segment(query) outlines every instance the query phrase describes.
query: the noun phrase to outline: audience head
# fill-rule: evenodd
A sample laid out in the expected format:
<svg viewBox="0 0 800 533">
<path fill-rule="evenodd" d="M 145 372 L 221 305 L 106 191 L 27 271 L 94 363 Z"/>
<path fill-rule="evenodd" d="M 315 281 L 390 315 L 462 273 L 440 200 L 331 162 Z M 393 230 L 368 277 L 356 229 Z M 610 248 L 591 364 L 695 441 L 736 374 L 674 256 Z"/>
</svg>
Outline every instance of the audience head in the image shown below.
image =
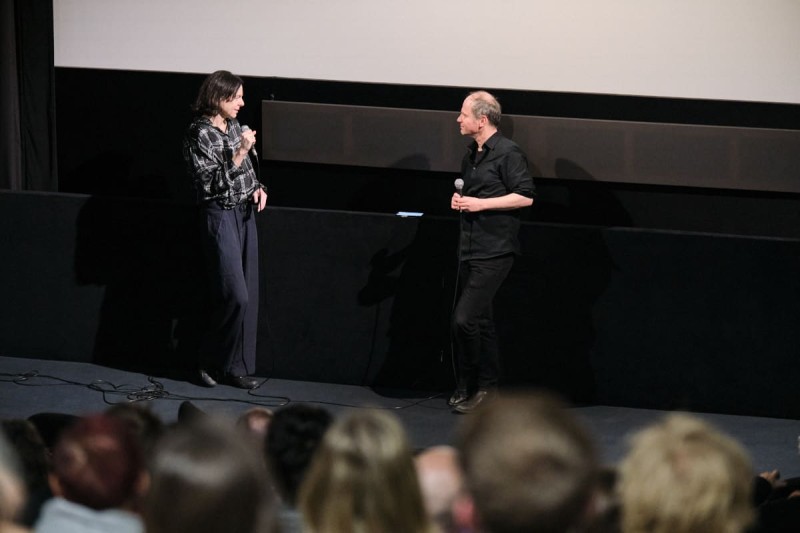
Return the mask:
<svg viewBox="0 0 800 533">
<path fill-rule="evenodd" d="M 592 512 L 591 522 L 585 533 L 620 533 L 620 505 L 617 490 L 617 483 L 618 475 L 615 467 L 604 467 L 600 469 L 598 476 Z"/>
<path fill-rule="evenodd" d="M 44 412 L 31 415 L 28 419 L 36 428 L 48 450 L 52 451 L 56 444 L 62 432 L 71 426 L 81 418 L 73 414 Z"/>
<path fill-rule="evenodd" d="M 332 415 L 323 408 L 306 404 L 292 404 L 278 410 L 274 415 L 266 439 L 266 458 L 281 496 L 288 505 L 295 506 L 297 502 L 297 494 L 313 456 L 325 433 L 333 421 Z"/>
<path fill-rule="evenodd" d="M 20 476 L 20 467 L 16 453 L 3 434 L 0 434 L 0 529 L 3 523 L 13 521 L 19 512 L 23 507 L 26 495 L 25 486 Z"/>
<path fill-rule="evenodd" d="M 236 421 L 237 426 L 247 434 L 252 436 L 259 441 L 260 445 L 265 442 L 270 425 L 274 415 L 273 411 L 265 407 L 256 406 L 247 410 L 238 417 Z"/>
<path fill-rule="evenodd" d="M 501 396 L 482 410 L 465 418 L 458 436 L 458 445 L 468 493 L 472 503 L 472 510 L 457 518 L 460 522 L 469 519 L 468 525 L 493 533 L 546 532 L 564 532 L 585 525 L 590 518 L 598 468 L 596 453 L 589 434 L 573 415 L 556 399 L 550 395 L 517 393 Z"/>
<path fill-rule="evenodd" d="M 22 473 L 28 490 L 46 487 L 48 482 L 49 462 L 48 450 L 36 428 L 30 421 L 22 419 L 14 419 L 2 421 L 2 430 L 9 443 L 15 450 L 22 468 Z"/>
<path fill-rule="evenodd" d="M 150 470 L 150 486 L 144 501 L 143 514 L 146 531 L 150 533 L 251 533 L 266 522 L 264 514 L 270 510 L 267 474 L 261 457 L 250 441 L 245 439 L 228 424 L 223 424 L 210 417 L 206 421 L 176 426 L 168 431 L 155 448 Z"/>
<path fill-rule="evenodd" d="M 444 532 L 455 531 L 453 519 L 453 506 L 457 498 L 462 494 L 463 486 L 463 478 L 456 449 L 450 446 L 436 446 L 422 451 L 414 460 L 426 510 L 436 525 Z"/>
<path fill-rule="evenodd" d="M 147 458 L 164 431 L 164 424 L 162 420 L 148 408 L 138 403 L 119 403 L 109 408 L 106 412 L 106 414 L 120 419 L 126 422 L 136 437 L 143 453 Z"/>
<path fill-rule="evenodd" d="M 36 428 L 30 421 L 23 419 L 13 419 L 2 421 L 2 431 L 11 447 L 15 450 L 21 468 L 20 473 L 26 488 L 27 498 L 25 505 L 17 517 L 18 523 L 28 526 L 33 525 L 38 518 L 43 504 L 52 497 L 49 485 L 49 452 Z"/>
<path fill-rule="evenodd" d="M 141 491 L 144 467 L 140 446 L 126 421 L 106 415 L 94 415 L 80 419 L 62 433 L 53 451 L 51 482 L 53 493 L 75 503 L 97 510 L 129 507 Z"/>
<path fill-rule="evenodd" d="M 664 420 L 641 431 L 633 437 L 631 449 L 620 465 L 619 491 L 622 507 L 622 529 L 624 533 L 739 533 L 749 526 L 753 518 L 751 495 L 753 474 L 748 456 L 739 444 L 698 418 L 687 414 L 668 415 Z"/>
<path fill-rule="evenodd" d="M 353 412 L 335 421 L 324 436 L 300 491 L 299 507 L 308 531 L 312 533 L 349 533 L 355 531 L 401 531 L 411 533 L 431 531 L 433 527 L 425 511 L 420 489 L 413 463 L 412 452 L 405 433 L 399 421 L 388 413 L 373 411 Z"/>
</svg>

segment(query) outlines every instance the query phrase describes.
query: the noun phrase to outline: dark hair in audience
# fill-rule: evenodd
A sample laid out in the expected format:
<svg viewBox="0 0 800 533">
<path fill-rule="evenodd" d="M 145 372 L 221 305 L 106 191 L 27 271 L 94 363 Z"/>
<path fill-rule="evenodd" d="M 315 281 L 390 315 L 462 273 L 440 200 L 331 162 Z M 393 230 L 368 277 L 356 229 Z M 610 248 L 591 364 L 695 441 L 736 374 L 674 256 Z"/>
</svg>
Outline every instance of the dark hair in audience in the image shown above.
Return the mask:
<svg viewBox="0 0 800 533">
<path fill-rule="evenodd" d="M 39 516 L 40 509 L 44 502 L 52 496 L 48 482 L 49 464 L 49 452 L 36 428 L 30 421 L 23 419 L 3 420 L 2 425 L 3 433 L 17 453 L 21 467 L 21 474 L 27 490 L 27 501 L 19 517 L 19 523 L 28 526 L 33 525 Z"/>
<path fill-rule="evenodd" d="M 2 429 L 5 436 L 16 451 L 21 464 L 26 484 L 29 490 L 34 487 L 46 486 L 49 469 L 48 456 L 48 451 L 36 428 L 30 421 L 22 419 L 2 420 Z"/>
<path fill-rule="evenodd" d="M 333 420 L 332 416 L 325 408 L 304 404 L 292 404 L 276 411 L 272 419 L 266 440 L 266 458 L 279 491 L 287 505 L 296 506 L 297 494 L 316 449 Z"/>
<path fill-rule="evenodd" d="M 66 499 L 96 510 L 124 507 L 137 495 L 138 486 L 144 469 L 142 454 L 135 436 L 125 421 L 106 415 L 93 415 L 80 420 L 63 432 L 53 452 L 52 463 L 53 474 L 57 480 L 62 496 Z"/>
<path fill-rule="evenodd" d="M 589 520 L 591 499 L 595 489 L 598 466 L 595 448 L 588 432 L 557 398 L 546 394 L 516 393 L 501 396 L 485 408 L 464 419 L 457 439 L 467 487 L 482 525 L 491 533 L 546 532 L 565 532 L 574 527 L 582 527 Z"/>
<path fill-rule="evenodd" d="M 120 403 L 114 405 L 107 409 L 106 414 L 120 419 L 126 422 L 136 437 L 142 451 L 146 457 L 150 454 L 153 448 L 163 433 L 165 428 L 163 421 L 147 407 L 137 403 Z"/>
<path fill-rule="evenodd" d="M 258 525 L 265 523 L 263 513 L 268 507 L 267 473 L 261 458 L 249 440 L 243 438 L 231 427 L 211 419 L 204 422 L 176 426 L 167 433 L 156 448 L 151 467 L 151 485 L 144 502 L 143 516 L 147 533 L 253 533 Z"/>
<path fill-rule="evenodd" d="M 219 103 L 222 101 L 227 101 L 234 98 L 238 90 L 243 84 L 242 79 L 226 70 L 219 70 L 211 74 L 203 81 L 194 104 L 191 110 L 198 116 L 214 116 L 219 110 Z"/>
<path fill-rule="evenodd" d="M 46 447 L 50 452 L 54 448 L 62 432 L 78 421 L 80 417 L 72 414 L 44 412 L 29 416 L 28 419 L 36 428 L 42 439 Z"/>
</svg>

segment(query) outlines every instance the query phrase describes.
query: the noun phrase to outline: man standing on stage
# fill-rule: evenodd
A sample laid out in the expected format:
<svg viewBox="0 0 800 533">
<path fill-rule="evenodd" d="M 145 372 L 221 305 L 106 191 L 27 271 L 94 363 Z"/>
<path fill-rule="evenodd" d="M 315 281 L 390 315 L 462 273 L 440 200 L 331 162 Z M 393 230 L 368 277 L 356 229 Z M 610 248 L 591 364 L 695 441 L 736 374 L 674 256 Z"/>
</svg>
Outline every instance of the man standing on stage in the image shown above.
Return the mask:
<svg viewBox="0 0 800 533">
<path fill-rule="evenodd" d="M 526 157 L 517 144 L 503 136 L 499 131 L 501 108 L 495 97 L 484 91 L 470 93 L 464 101 L 457 121 L 462 135 L 469 136 L 474 140 L 462 162 L 463 189 L 452 196 L 451 208 L 461 212 L 459 259 L 460 296 L 454 310 L 452 326 L 457 346 L 458 371 L 457 388 L 448 402 L 455 412 L 469 413 L 491 399 L 496 392 L 500 371 L 498 348 L 492 308 L 493 298 L 512 267 L 514 255 L 519 253 L 519 209 L 532 205 L 535 188 L 528 167 Z"/>
</svg>

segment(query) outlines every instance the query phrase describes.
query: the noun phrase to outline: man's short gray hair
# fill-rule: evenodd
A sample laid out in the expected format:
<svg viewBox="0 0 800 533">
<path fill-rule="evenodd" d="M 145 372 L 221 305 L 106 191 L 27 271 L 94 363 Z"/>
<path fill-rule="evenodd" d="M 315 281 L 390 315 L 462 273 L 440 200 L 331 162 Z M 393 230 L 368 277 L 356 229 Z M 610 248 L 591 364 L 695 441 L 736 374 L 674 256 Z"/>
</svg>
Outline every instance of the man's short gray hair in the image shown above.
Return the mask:
<svg viewBox="0 0 800 533">
<path fill-rule="evenodd" d="M 496 127 L 500 127 L 500 120 L 502 115 L 501 111 L 501 107 L 498 101 L 493 95 L 486 91 L 476 91 L 469 94 L 469 97 L 472 101 L 472 111 L 475 118 L 479 118 L 485 115 L 490 123 Z"/>
</svg>

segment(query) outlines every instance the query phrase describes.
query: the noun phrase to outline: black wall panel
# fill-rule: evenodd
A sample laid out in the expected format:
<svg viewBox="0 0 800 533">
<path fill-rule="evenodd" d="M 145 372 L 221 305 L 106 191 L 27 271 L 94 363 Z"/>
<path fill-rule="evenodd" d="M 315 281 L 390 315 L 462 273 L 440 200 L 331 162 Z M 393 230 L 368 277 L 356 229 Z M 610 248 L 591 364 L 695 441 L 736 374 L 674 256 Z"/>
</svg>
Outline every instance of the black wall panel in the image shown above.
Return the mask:
<svg viewBox="0 0 800 533">
<path fill-rule="evenodd" d="M 495 308 L 507 385 L 556 389 L 574 402 L 785 417 L 800 417 L 793 381 L 800 371 L 797 348 L 800 343 L 800 240 L 746 237 L 527 222 L 521 230 L 523 253 L 498 295 Z M 193 355 L 206 306 L 192 207 L 158 200 L 58 194 L 0 193 L 0 294 L 0 354 L 7 356 L 85 361 L 178 377 L 193 366 Z M 365 385 L 447 390 L 453 385 L 448 324 L 454 281 L 457 220 L 441 217 L 402 218 L 391 215 L 269 207 L 258 219 L 262 276 L 258 358 L 258 373 L 271 377 Z"/>
</svg>

